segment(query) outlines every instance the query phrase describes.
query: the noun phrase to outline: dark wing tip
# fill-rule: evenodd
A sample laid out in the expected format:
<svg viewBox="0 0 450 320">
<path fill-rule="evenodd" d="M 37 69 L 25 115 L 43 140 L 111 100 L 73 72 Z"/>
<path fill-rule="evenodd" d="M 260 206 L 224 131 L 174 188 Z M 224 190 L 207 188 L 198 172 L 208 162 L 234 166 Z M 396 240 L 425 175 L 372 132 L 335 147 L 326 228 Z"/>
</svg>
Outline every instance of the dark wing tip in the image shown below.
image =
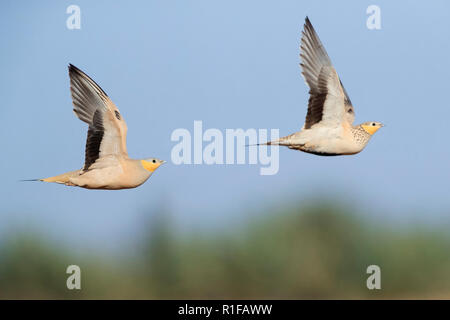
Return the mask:
<svg viewBox="0 0 450 320">
<path fill-rule="evenodd" d="M 89 78 L 90 79 L 93 81 L 89 76 L 80 69 L 72 64 L 70 62 L 68 68 L 69 72 L 69 76 L 72 77 L 73 75 L 77 75 Z"/>
<path fill-rule="evenodd" d="M 70 79 L 72 79 L 77 76 L 80 77 L 87 77 L 89 78 L 85 73 L 75 66 L 72 64 L 70 62 L 68 67 L 69 75 Z"/>
<path fill-rule="evenodd" d="M 313 27 L 312 26 L 312 24 L 308 16 L 306 16 L 305 21 L 305 26 Z"/>
<path fill-rule="evenodd" d="M 307 16 L 305 19 L 303 34 L 305 37 L 308 34 L 309 37 L 318 37 L 314 28 L 311 22 Z"/>
<path fill-rule="evenodd" d="M 74 64 L 72 64 L 70 62 L 68 67 L 69 73 L 79 72 L 83 72 L 80 69 L 73 65 Z"/>
<path fill-rule="evenodd" d="M 77 67 L 70 63 L 69 64 L 68 68 L 69 72 L 69 76 L 71 79 L 75 76 L 80 76 L 89 80 L 92 84 L 98 88 L 100 92 L 102 92 L 107 98 L 108 96 L 104 90 L 90 77 L 87 74 Z"/>
</svg>

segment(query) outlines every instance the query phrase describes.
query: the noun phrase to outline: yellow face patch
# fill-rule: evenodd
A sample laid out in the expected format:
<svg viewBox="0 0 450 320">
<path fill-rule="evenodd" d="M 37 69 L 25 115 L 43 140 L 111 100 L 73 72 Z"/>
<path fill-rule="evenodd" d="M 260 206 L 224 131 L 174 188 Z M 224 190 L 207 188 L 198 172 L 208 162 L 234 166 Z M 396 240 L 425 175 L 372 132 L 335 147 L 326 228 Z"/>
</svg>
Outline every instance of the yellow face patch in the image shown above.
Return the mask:
<svg viewBox="0 0 450 320">
<path fill-rule="evenodd" d="M 154 172 L 161 164 L 162 163 L 158 162 L 155 163 L 144 160 L 141 160 L 141 163 L 143 167 L 147 170 L 151 172 Z"/>
<path fill-rule="evenodd" d="M 371 135 L 373 135 L 379 128 L 380 130 L 380 126 L 378 125 L 374 126 L 370 125 L 361 125 L 361 126 L 365 131 Z"/>
</svg>

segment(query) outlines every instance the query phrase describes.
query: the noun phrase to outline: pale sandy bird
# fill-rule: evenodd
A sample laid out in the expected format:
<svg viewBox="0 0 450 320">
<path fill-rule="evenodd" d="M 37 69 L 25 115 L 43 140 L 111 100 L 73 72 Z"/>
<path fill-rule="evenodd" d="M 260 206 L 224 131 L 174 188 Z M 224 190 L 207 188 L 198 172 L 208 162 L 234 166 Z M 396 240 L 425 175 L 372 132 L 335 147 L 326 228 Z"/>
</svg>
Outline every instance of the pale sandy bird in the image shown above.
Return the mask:
<svg viewBox="0 0 450 320">
<path fill-rule="evenodd" d="M 85 162 L 82 169 L 69 172 L 53 177 L 42 179 L 36 179 L 36 181 L 52 182 L 90 189 L 122 189 L 133 188 L 143 184 L 164 161 L 154 158 L 138 160 L 130 159 L 127 152 L 126 143 L 127 126 L 119 110 L 102 89 L 88 76 L 78 68 L 70 64 L 69 68 L 70 86 L 74 108 L 73 110 L 77 117 L 89 125 L 85 150 Z"/>
<path fill-rule="evenodd" d="M 379 122 L 366 122 L 359 125 L 353 125 L 354 117 L 354 109 L 345 89 L 336 72 L 326 51 L 307 16 L 302 34 L 300 51 L 302 74 L 310 90 L 310 94 L 305 124 L 301 130 L 278 140 L 265 143 L 269 145 L 279 145 L 313 154 L 325 156 L 346 155 L 356 154 L 363 150 L 374 133 L 384 125 Z"/>
</svg>

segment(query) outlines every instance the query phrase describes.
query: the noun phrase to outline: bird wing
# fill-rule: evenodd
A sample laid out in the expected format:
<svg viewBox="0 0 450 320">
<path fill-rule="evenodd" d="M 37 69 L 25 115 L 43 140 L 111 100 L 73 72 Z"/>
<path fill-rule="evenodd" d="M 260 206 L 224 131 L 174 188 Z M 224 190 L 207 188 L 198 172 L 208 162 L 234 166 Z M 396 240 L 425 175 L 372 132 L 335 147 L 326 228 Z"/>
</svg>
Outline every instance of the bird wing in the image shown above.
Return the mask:
<svg viewBox="0 0 450 320">
<path fill-rule="evenodd" d="M 330 125 L 341 124 L 344 120 L 352 124 L 354 119 L 354 110 L 350 100 L 336 72 L 326 51 L 312 25 L 308 17 L 306 17 L 301 42 L 301 51 L 300 55 L 301 59 L 302 74 L 306 82 L 310 89 L 310 94 L 307 113 L 304 128 L 309 130 L 315 123 L 324 122 Z"/>
<path fill-rule="evenodd" d="M 70 64 L 69 67 L 70 87 L 74 108 L 73 110 L 79 119 L 85 122 L 89 125 L 85 150 L 85 162 L 83 170 L 88 170 L 91 165 L 98 159 L 110 155 L 119 155 L 128 157 L 126 146 L 126 142 L 127 126 L 118 109 L 103 90 L 91 78 L 78 68 Z"/>
</svg>

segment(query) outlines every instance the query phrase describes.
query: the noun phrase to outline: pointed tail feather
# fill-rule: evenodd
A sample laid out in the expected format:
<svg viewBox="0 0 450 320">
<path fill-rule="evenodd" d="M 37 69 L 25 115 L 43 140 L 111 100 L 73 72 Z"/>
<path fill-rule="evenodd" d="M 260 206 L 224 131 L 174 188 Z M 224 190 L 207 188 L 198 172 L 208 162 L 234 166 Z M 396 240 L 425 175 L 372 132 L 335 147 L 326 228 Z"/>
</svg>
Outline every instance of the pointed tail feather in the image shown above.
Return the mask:
<svg viewBox="0 0 450 320">
<path fill-rule="evenodd" d="M 277 139 L 279 140 L 270 141 L 263 143 L 256 144 L 252 145 L 246 145 L 246 147 L 251 146 L 269 145 L 287 146 L 291 145 L 290 144 L 290 140 L 291 136 L 292 135 L 284 137 Z"/>
<path fill-rule="evenodd" d="M 279 145 L 280 140 L 279 142 L 279 140 L 275 141 L 271 141 L 263 143 L 248 145 L 244 145 L 247 147 L 254 146 L 269 145 Z"/>
<path fill-rule="evenodd" d="M 34 179 L 20 180 L 23 181 L 35 181 L 50 182 L 54 183 L 65 184 L 69 183 L 69 179 L 72 177 L 76 176 L 79 174 L 80 170 L 77 170 L 69 172 L 63 174 L 47 178 L 38 179 Z"/>
</svg>

